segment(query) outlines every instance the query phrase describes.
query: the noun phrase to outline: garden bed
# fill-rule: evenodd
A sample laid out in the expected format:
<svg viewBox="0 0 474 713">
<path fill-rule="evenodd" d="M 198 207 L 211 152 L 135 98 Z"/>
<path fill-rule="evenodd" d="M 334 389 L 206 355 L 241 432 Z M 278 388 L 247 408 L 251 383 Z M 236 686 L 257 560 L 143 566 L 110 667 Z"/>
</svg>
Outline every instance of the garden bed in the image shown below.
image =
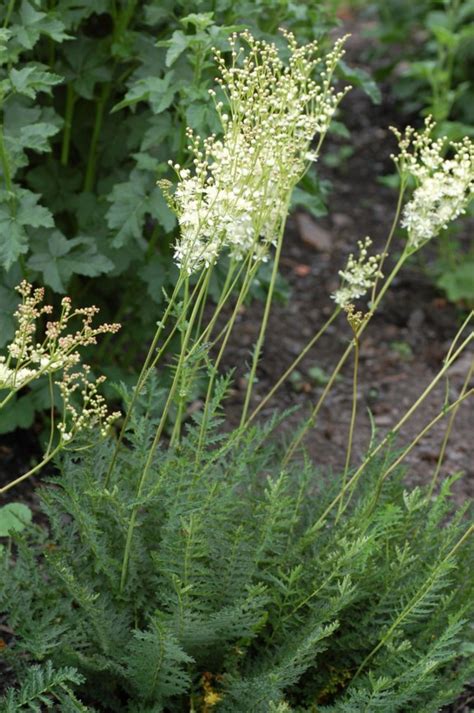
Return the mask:
<svg viewBox="0 0 474 713">
<path fill-rule="evenodd" d="M 344 101 L 344 120 L 352 134 L 353 155 L 333 169 L 322 160 L 319 174 L 333 185 L 328 199 L 330 218 L 312 219 L 300 212 L 290 217 L 281 263 L 281 272 L 291 288 L 291 302 L 273 306 L 253 403 L 255 407 L 334 309 L 330 296 L 338 286 L 337 273 L 344 265 L 357 240 L 370 234 L 376 249 L 382 250 L 395 208 L 396 194 L 377 181 L 377 177 L 393 172 L 388 153 L 393 144 L 387 125 L 399 123 L 389 94 L 385 93 L 381 105 L 375 107 L 361 91 L 355 89 Z M 463 316 L 461 307 L 447 303 L 418 265 L 412 264 L 398 277 L 362 340 L 358 397 L 359 408 L 353 453 L 353 462 L 361 461 L 370 441 L 371 428 L 367 410 L 372 412 L 379 435 L 386 433 L 436 375 Z M 341 354 L 351 336 L 344 318 L 340 316 L 314 351 L 301 362 L 297 376 L 286 383 L 260 414 L 264 418 L 274 410 L 300 408 L 291 412 L 280 427 L 284 437 L 291 432 L 320 394 L 335 362 L 335 353 Z M 344 462 L 351 406 L 351 366 L 349 362 L 322 408 L 317 426 L 306 439 L 307 449 L 328 472 L 342 469 Z M 243 310 L 223 363 L 223 371 L 239 364 L 226 410 L 229 427 L 239 422 L 245 388 L 245 377 L 252 347 L 257 338 L 263 306 L 254 303 Z M 442 474 L 465 473 L 452 487 L 459 504 L 474 494 L 472 459 L 469 452 L 474 418 L 474 403 L 462 404 L 448 445 Z M 408 481 L 413 484 L 430 482 L 447 422 L 441 420 L 406 459 Z M 7 482 L 27 467 L 36 455 L 36 439 L 30 434 L 18 433 L 0 440 L 0 483 Z M 402 430 L 400 444 L 412 439 L 441 408 L 445 394 L 445 386 L 441 384 Z M 464 356 L 450 373 L 450 386 L 455 394 L 459 391 L 470 362 Z M 36 511 L 34 488 L 41 478 L 36 478 L 17 489 L 16 499 L 22 499 Z M 470 710 L 474 697 L 467 690 L 465 695 L 448 709 L 454 713 Z M 335 154 L 341 142 L 328 140 L 324 153 Z M 356 61 L 357 46 L 356 42 L 351 49 Z"/>
</svg>

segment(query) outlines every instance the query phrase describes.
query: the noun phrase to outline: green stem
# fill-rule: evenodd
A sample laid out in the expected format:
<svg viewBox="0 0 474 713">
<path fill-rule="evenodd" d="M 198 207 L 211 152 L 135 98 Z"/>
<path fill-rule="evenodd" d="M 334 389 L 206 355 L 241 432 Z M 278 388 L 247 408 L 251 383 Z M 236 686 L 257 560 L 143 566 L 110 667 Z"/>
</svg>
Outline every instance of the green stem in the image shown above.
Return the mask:
<svg viewBox="0 0 474 713">
<path fill-rule="evenodd" d="M 144 468 L 140 479 L 138 485 L 136 496 L 136 500 L 139 501 L 151 467 L 155 453 L 163 432 L 171 405 L 173 401 L 177 386 L 180 380 L 182 370 L 186 356 L 186 352 L 189 340 L 192 334 L 194 322 L 199 311 L 203 289 L 201 289 L 201 293 L 195 303 L 186 331 L 174 378 L 171 386 L 168 395 L 154 439 L 148 453 Z M 132 510 L 127 532 L 122 567 L 120 586 L 120 591 L 123 592 L 126 582 L 132 541 L 138 509 L 136 504 Z M 206 284 L 210 277 L 211 272 L 210 269 L 207 273 L 203 288 L 206 289 Z"/>
<path fill-rule="evenodd" d="M 400 179 L 401 180 L 397 203 L 395 214 L 392 223 L 386 242 L 383 249 L 378 269 L 379 273 L 382 274 L 382 270 L 392 242 L 398 223 L 403 204 L 403 200 L 406 186 L 406 180 L 402 175 Z M 379 279 L 379 276 L 376 276 L 372 291 L 370 305 L 374 302 Z"/>
<path fill-rule="evenodd" d="M 328 328 L 340 313 L 341 308 L 337 307 L 325 323 L 306 345 L 297 357 L 282 375 L 265 397 L 261 400 L 259 404 L 250 415 L 246 422 L 246 426 L 255 418 L 268 402 L 296 368 L 306 355 L 314 346 L 322 335 L 326 332 Z"/>
<path fill-rule="evenodd" d="M 77 99 L 72 82 L 67 84 L 66 97 L 66 101 L 64 121 L 64 126 L 60 161 L 63 166 L 67 166 L 69 158 L 72 124 L 74 110 L 76 99 Z"/>
<path fill-rule="evenodd" d="M 186 375 L 184 371 L 180 377 L 181 386 L 176 417 L 170 441 L 170 446 L 172 449 L 179 440 L 181 428 L 181 422 L 183 417 L 185 402 L 186 398 L 184 394 L 186 386 Z M 189 278 L 187 277 L 184 284 L 184 306 L 183 311 L 187 313 L 187 308 L 189 300 Z M 184 332 L 181 332 L 181 352 L 182 354 L 185 342 L 185 336 Z M 205 300 L 205 295 L 203 300 Z"/>
<path fill-rule="evenodd" d="M 215 381 L 219 366 L 224 354 L 238 314 L 247 294 L 258 266 L 249 262 L 246 274 L 235 305 L 232 314 L 225 327 L 218 336 L 215 342 L 222 338 L 221 345 L 217 356 L 214 362 L 207 390 L 205 401 L 204 411 L 201 424 L 195 463 L 198 463 L 201 455 L 208 423 L 210 402 Z"/>
<path fill-rule="evenodd" d="M 52 451 L 47 455 L 34 467 L 21 476 L 7 484 L 7 485 L 0 488 L 0 495 L 6 492 L 12 488 L 19 484 L 39 471 L 43 467 L 54 458 L 57 453 L 63 448 L 63 444 L 60 442 L 53 451 Z"/>
<path fill-rule="evenodd" d="M 9 1 L 6 13 L 4 20 L 3 27 L 5 28 L 8 26 L 11 16 L 12 15 L 15 3 L 15 0 L 9 0 Z"/>
<path fill-rule="evenodd" d="M 428 496 L 432 496 L 438 480 L 439 475 L 444 458 L 448 441 L 450 437 L 455 418 L 460 404 L 465 395 L 472 376 L 474 371 L 474 361 L 473 359 L 460 393 L 460 397 L 455 404 L 451 412 L 450 416 L 439 454 L 435 470 L 429 487 Z"/>
<path fill-rule="evenodd" d="M 343 367 L 355 344 L 353 339 L 341 357 L 333 371 L 327 384 L 320 398 L 306 421 L 290 443 L 282 463 L 283 467 L 288 463 L 301 443 L 309 429 L 315 425 L 317 416 L 335 380 Z M 393 280 L 405 262 L 406 256 L 405 251 L 396 264 L 377 296 L 366 318 L 357 333 L 359 339 L 363 332 L 366 328 Z"/>
<path fill-rule="evenodd" d="M 10 193 L 12 193 L 13 189 L 8 158 L 4 142 L 3 126 L 0 122 L 0 161 L 2 168 L 5 185 L 6 190 Z"/>
<path fill-rule="evenodd" d="M 95 183 L 95 179 L 97 159 L 97 149 L 103 121 L 105 106 L 108 100 L 111 90 L 111 84 L 107 83 L 102 86 L 100 95 L 96 105 L 96 111 L 94 125 L 90 144 L 84 184 L 84 192 L 92 192 Z"/>
<path fill-rule="evenodd" d="M 356 679 L 369 662 L 376 654 L 389 640 L 392 636 L 394 632 L 412 611 L 428 592 L 435 581 L 440 571 L 453 557 L 466 540 L 474 531 L 474 525 L 471 525 L 464 534 L 445 557 L 438 564 L 428 578 L 411 599 L 393 623 L 379 642 L 366 657 L 358 668 L 352 682 Z"/>
<path fill-rule="evenodd" d="M 181 288 L 184 277 L 180 275 L 166 309 L 163 317 L 158 324 L 157 329 L 151 343 L 136 384 L 134 388 L 131 400 L 124 418 L 111 461 L 104 480 L 104 489 L 108 488 L 110 480 L 126 430 L 139 394 L 143 386 L 150 371 L 156 363 L 157 359 L 152 359 L 169 315 L 174 306 L 174 301 Z"/>
<path fill-rule="evenodd" d="M 342 483 L 342 487 L 345 487 L 350 466 L 352 451 L 353 438 L 357 411 L 357 398 L 358 378 L 359 356 L 359 339 L 357 335 L 355 335 L 354 342 L 354 360 L 353 379 L 352 404 L 350 424 L 348 438 L 348 442 Z M 337 525 L 339 519 L 342 513 L 343 505 L 343 499 L 341 498 L 335 523 Z"/>
<path fill-rule="evenodd" d="M 54 398 L 54 388 L 52 375 L 49 372 L 48 377 L 48 384 L 50 403 L 50 419 L 51 423 L 50 428 L 50 433 L 47 447 L 45 456 L 48 456 L 51 450 L 53 442 L 54 436 L 55 411 Z"/>
<path fill-rule="evenodd" d="M 472 339 L 474 334 L 466 338 L 459 348 L 454 354 L 450 360 L 446 361 L 443 367 L 413 404 L 395 426 L 382 440 L 379 444 L 366 458 L 346 484 L 334 498 L 310 530 L 315 530 L 319 529 L 329 514 L 345 495 L 348 490 L 353 488 L 367 466 L 374 458 L 400 430 L 406 422 L 413 414 L 437 384 Z"/>
<path fill-rule="evenodd" d="M 246 421 L 255 379 L 257 367 L 259 361 L 268 323 L 276 280 L 278 275 L 278 270 L 283 240 L 285 221 L 283 221 L 280 230 L 274 260 L 272 272 L 259 333 L 255 347 L 249 379 L 241 417 L 240 426 L 242 426 Z M 287 209 L 282 213 L 287 216 Z"/>
</svg>

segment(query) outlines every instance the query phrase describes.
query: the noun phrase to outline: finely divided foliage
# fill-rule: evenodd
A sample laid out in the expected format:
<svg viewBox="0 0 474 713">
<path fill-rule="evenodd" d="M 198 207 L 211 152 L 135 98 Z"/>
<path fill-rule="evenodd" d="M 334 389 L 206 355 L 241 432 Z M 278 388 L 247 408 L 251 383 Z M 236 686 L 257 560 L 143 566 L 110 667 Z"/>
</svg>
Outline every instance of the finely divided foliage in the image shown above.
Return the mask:
<svg viewBox="0 0 474 713">
<path fill-rule="evenodd" d="M 468 603 L 472 601 L 472 551 L 460 549 L 455 562 L 447 556 L 462 531 L 460 514 L 447 526 L 449 482 L 434 501 L 418 490 L 406 494 L 398 476 L 381 492 L 378 483 L 384 459 L 374 461 L 366 471 L 364 481 L 336 528 L 332 516 L 321 529 L 312 527 L 339 484 L 325 481 L 310 467 L 279 472 L 275 450 L 267 444 L 271 429 L 250 429 L 237 446 L 226 436 L 196 466 L 194 457 L 199 429 L 192 427 L 178 452 L 166 451 L 155 462 L 153 475 L 142 500 L 127 589 L 117 597 L 124 526 L 134 498 L 133 487 L 151 431 L 149 419 L 137 419 L 129 433 L 131 449 L 120 457 L 113 491 L 102 488 L 111 448 L 106 444 L 84 456 L 79 467 L 74 458 L 66 457 L 56 487 L 43 491 L 44 507 L 51 524 L 51 534 L 38 531 L 17 539 L 18 559 L 2 587 L 2 608 L 7 607 L 17 641 L 7 652 L 6 662 L 47 658 L 56 666 L 74 666 L 87 680 L 87 686 L 73 688 L 84 705 L 99 705 L 98 710 L 204 711 L 211 700 L 218 710 L 264 712 L 286 704 L 286 710 L 357 713 L 363 710 L 432 712 L 455 696 L 474 665 L 469 652 Z M 213 440 L 220 423 L 213 419 L 208 436 Z"/>
<path fill-rule="evenodd" d="M 76 348 L 93 343 L 100 332 L 115 332 L 118 325 L 91 326 L 96 308 L 75 309 L 64 297 L 59 321 L 47 323 L 44 341 L 35 339 L 35 320 L 52 311 L 42 306 L 43 292 L 21 283 L 22 304 L 16 315 L 19 322 L 4 369 L 5 384 L 14 391 L 33 378 L 62 369 L 65 416 L 56 453 L 59 474 L 40 493 L 47 529 L 17 517 L 0 557 L 4 575 L 0 589 L 0 608 L 7 618 L 2 658 L 20 684 L 0 701 L 5 710 L 124 711 L 139 713 L 235 712 L 358 713 L 432 713 L 455 697 L 472 674 L 473 555 L 465 509 L 451 511 L 449 478 L 434 496 L 438 468 L 428 489 L 404 490 L 400 462 L 429 427 L 467 398 L 470 373 L 456 402 L 446 401 L 441 412 L 402 453 L 393 451 L 395 435 L 473 339 L 465 335 L 469 318 L 459 330 L 438 374 L 391 431 L 376 444 L 376 432 L 363 463 L 353 468 L 349 437 L 344 475 L 328 477 L 307 460 L 297 461 L 304 432 L 315 424 L 318 410 L 345 361 L 339 360 L 308 420 L 283 452 L 274 433 L 286 415 L 257 426 L 248 411 L 269 312 L 291 190 L 314 156 L 309 147 L 312 133 L 317 135 L 316 153 L 340 95 L 331 90 L 331 75 L 341 54 L 340 43 L 324 60 L 319 82 L 313 82 L 315 44 L 301 49 L 287 32 L 290 60 L 284 65 L 274 45 L 243 35 L 248 54 L 239 56 L 238 38 L 232 39 L 230 69 L 217 54 L 230 114 L 217 102 L 224 138 L 191 143 L 195 169 L 178 168 L 178 190 L 165 189 L 181 223 L 176 258 L 180 266 L 179 278 L 160 321 L 133 394 L 120 386 L 127 408 L 118 438 L 92 444 L 85 427 L 110 421 L 99 393 L 74 372 Z M 240 424 L 226 433 L 220 409 L 231 379 L 219 379 L 215 372 L 254 274 L 255 258 L 262 259 L 276 241 L 275 261 Z M 384 255 L 368 257 L 368 241 L 359 243 L 360 258 L 349 257 L 333 315 L 308 344 L 312 346 L 344 308 L 353 333 L 343 359 L 355 349 L 354 409 L 357 402 L 357 359 L 359 340 L 395 275 L 420 242 L 410 230 L 406 248 L 380 287 Z M 443 159 L 424 135 L 408 131 L 416 149 L 412 160 L 404 137 L 397 162 L 405 191 L 409 173 L 422 183 L 434 155 L 437 175 L 455 175 L 462 186 L 443 218 L 455 217 L 467 191 L 466 175 L 472 176 L 471 148 L 466 141 L 454 159 Z M 233 257 L 222 296 L 205 324 L 204 309 L 216 257 L 223 248 Z M 180 343 L 164 402 L 151 372 L 176 332 Z M 232 292 L 235 264 L 249 266 L 230 318 L 216 337 L 213 329 Z M 205 367 L 210 373 L 210 385 L 204 407 L 189 409 L 193 383 Z M 86 405 L 79 413 L 68 398 L 81 387 Z M 364 314 L 353 303 L 371 288 L 371 304 Z M 83 325 L 76 332 L 66 333 L 73 316 Z M 211 346 L 220 345 L 219 357 L 211 364 Z"/>
</svg>

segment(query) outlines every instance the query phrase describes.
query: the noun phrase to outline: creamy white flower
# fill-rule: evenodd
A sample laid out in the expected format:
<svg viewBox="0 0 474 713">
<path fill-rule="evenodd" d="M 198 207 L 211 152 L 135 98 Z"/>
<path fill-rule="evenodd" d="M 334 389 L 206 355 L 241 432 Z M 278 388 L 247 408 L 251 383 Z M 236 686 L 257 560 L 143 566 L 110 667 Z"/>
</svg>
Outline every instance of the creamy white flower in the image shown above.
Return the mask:
<svg viewBox="0 0 474 713">
<path fill-rule="evenodd" d="M 190 274 L 214 262 L 223 248 L 227 249 L 232 257 L 239 260 L 251 255 L 258 260 L 265 259 L 270 246 L 276 242 L 281 225 L 285 219 L 292 190 L 304 173 L 310 161 L 316 160 L 317 153 L 308 149 L 315 135 L 325 133 L 337 105 L 345 92 L 336 93 L 331 86 L 332 74 L 343 52 L 341 40 L 322 61 L 318 56 L 316 42 L 299 48 L 292 35 L 286 33 L 291 55 L 286 66 L 280 58 L 275 45 L 254 39 L 248 32 L 231 38 L 232 62 L 228 68 L 219 52 L 215 53 L 221 76 L 218 81 L 229 99 L 230 114 L 222 114 L 222 102 L 216 104 L 223 128 L 223 139 L 212 136 L 203 142 L 188 133 L 194 166 L 194 173 L 175 164 L 179 179 L 174 195 L 170 195 L 169 186 L 161 182 L 165 195 L 178 216 L 180 237 L 175 247 L 175 259 L 178 265 Z M 323 65 L 319 83 L 312 78 L 319 63 Z M 239 41 L 246 43 L 249 49 L 245 56 L 237 47 Z"/>
<path fill-rule="evenodd" d="M 357 299 L 364 296 L 373 286 L 378 277 L 382 277 L 379 267 L 380 255 L 368 256 L 368 249 L 373 241 L 367 236 L 364 241 L 358 241 L 359 255 L 357 259 L 352 254 L 350 255 L 345 269 L 338 272 L 343 281 L 341 286 L 332 296 L 336 303 L 343 308 L 346 309 Z"/>
<path fill-rule="evenodd" d="M 0 388 L 18 388 L 35 376 L 37 372 L 31 369 L 25 368 L 20 368 L 17 370 L 9 368 L 4 364 L 0 362 Z"/>
<path fill-rule="evenodd" d="M 445 138 L 435 140 L 430 137 L 435 123 L 428 117 L 423 132 L 417 133 L 409 126 L 403 136 L 395 130 L 400 146 L 400 154 L 395 159 L 401 174 L 414 176 L 417 185 L 410 200 L 403 210 L 401 225 L 408 230 L 408 247 L 414 251 L 436 236 L 454 220 L 465 211 L 474 191 L 474 143 L 466 137 L 463 141 L 448 144 Z M 450 151 L 451 157 L 445 158 L 447 147 Z"/>
</svg>

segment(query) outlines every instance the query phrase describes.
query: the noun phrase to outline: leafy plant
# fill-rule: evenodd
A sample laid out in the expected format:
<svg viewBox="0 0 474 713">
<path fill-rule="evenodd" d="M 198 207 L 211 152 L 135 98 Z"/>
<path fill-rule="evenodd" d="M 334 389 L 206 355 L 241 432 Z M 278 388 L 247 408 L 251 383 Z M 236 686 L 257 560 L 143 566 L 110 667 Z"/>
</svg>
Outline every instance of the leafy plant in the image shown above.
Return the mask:
<svg viewBox="0 0 474 713">
<path fill-rule="evenodd" d="M 127 521 L 134 504 L 134 482 L 139 476 L 155 425 L 148 419 L 137 418 L 128 434 L 131 447 L 118 459 L 112 489 L 104 487 L 112 447 L 108 443 L 86 453 L 79 464 L 74 456 L 64 457 L 59 478 L 41 493 L 52 534 L 38 530 L 16 537 L 17 564 L 4 562 L 8 575 L 2 580 L 1 605 L 16 636 L 2 655 L 20 673 L 28 661 L 50 660 L 54 667 L 74 667 L 78 672 L 73 691 L 85 710 L 187 710 L 268 711 L 270 705 L 288 705 L 287 710 L 312 711 L 408 710 L 433 711 L 456 696 L 473 669 L 470 630 L 465 621 L 472 615 L 472 547 L 467 545 L 461 511 L 448 525 L 450 481 L 434 501 L 424 490 L 404 491 L 399 474 L 382 488 L 381 475 L 394 458 L 389 452 L 371 460 L 341 517 L 323 514 L 341 485 L 340 479 L 328 481 L 309 465 L 280 470 L 278 452 L 268 441 L 275 423 L 250 429 L 236 444 L 234 435 L 220 436 L 220 417 L 215 413 L 207 438 L 216 445 L 196 464 L 200 423 L 190 429 L 178 449 L 160 452 L 154 462 L 152 475 L 140 498 L 140 511 L 125 590 L 120 591 L 120 565 Z M 21 694 L 9 694 L 12 700 L 21 700 Z"/>
<path fill-rule="evenodd" d="M 229 99 L 229 114 L 217 103 L 223 138 L 189 136 L 193 170 L 174 163 L 177 181 L 161 185 L 181 227 L 174 257 L 179 273 L 133 391 L 119 387 L 127 406 L 118 438 L 93 445 L 84 433 L 76 432 L 76 452 L 57 450 L 58 477 L 41 493 L 48 528 L 30 526 L 12 536 L 14 551 L 3 551 L 0 602 L 12 637 L 1 656 L 17 675 L 19 688 L 8 691 L 3 703 L 38 699 L 60 710 L 149 711 L 320 711 L 348 713 L 365 710 L 430 712 L 454 698 L 473 670 L 471 630 L 466 625 L 472 615 L 472 524 L 467 523 L 467 506 L 454 513 L 449 504 L 450 478 L 438 488 L 443 455 L 457 409 L 474 391 L 469 387 L 473 364 L 455 401 L 450 390 L 440 412 L 406 445 L 394 451 L 396 436 L 473 340 L 468 317 L 454 337 L 441 369 L 384 437 L 374 431 L 365 459 L 355 466 L 352 445 L 357 414 L 360 341 L 382 299 L 407 259 L 440 234 L 445 224 L 459 216 L 469 201 L 474 165 L 474 143 L 452 144 L 453 158 L 444 159 L 444 140 L 434 140 L 432 121 L 421 131 L 396 132 L 400 151 L 393 157 L 402 181 L 398 208 L 382 255 L 369 255 L 371 239 L 361 240 L 340 275 L 333 312 L 266 396 L 254 406 L 254 390 L 267 328 L 292 190 L 318 154 L 343 92 L 335 91 L 331 81 L 343 53 L 343 39 L 321 57 L 314 42 L 300 47 L 292 34 L 285 34 L 289 59 L 285 61 L 275 45 L 243 33 L 231 39 L 231 65 L 217 52 L 220 82 Z M 278 446 L 273 433 L 287 414 L 256 426 L 258 413 L 343 311 L 350 329 L 349 343 L 325 381 L 321 394 L 300 427 Z M 222 405 L 231 380 L 217 373 L 237 316 L 258 269 L 270 254 L 274 255 L 262 319 L 249 370 L 239 426 L 228 432 L 223 426 Z M 301 451 L 305 436 L 316 423 L 327 394 L 350 355 L 353 359 L 352 405 L 344 468 L 339 477 L 330 478 Z M 429 487 L 408 492 L 402 486 L 401 462 L 432 426 L 449 413 L 448 427 Z M 209 285 L 221 252 L 229 258 L 229 268 L 217 304 L 208 303 Z M 385 278 L 382 272 L 401 214 L 409 239 Z M 188 410 L 196 380 L 203 371 L 208 375 L 208 390 L 201 408 Z M 174 336 L 178 345 L 165 383 L 155 369 Z M 6 377 L 15 384 L 19 371 L 7 364 Z M 45 668 L 33 674 L 24 669 L 39 662 Z M 174 408 L 175 416 L 170 434 L 164 430 Z M 417 184 L 403 206 L 412 178 Z M 219 317 L 230 306 L 222 327 Z M 369 296 L 369 306 L 356 308 Z"/>
<path fill-rule="evenodd" d="M 247 26 L 262 36 L 271 36 L 282 23 L 304 40 L 322 36 L 336 21 L 322 0 L 299 4 L 271 0 L 231 3 L 226 0 L 147 0 L 108 0 L 80 1 L 14 0 L 1 6 L 0 10 L 0 268 L 2 303 L 9 307 L 0 312 L 0 346 L 6 344 L 14 332 L 11 317 L 14 286 L 24 279 L 43 282 L 52 292 L 98 304 L 106 319 L 128 322 L 128 336 L 101 351 L 102 367 L 116 379 L 130 380 L 131 365 L 142 355 L 142 345 L 154 322 L 151 311 L 140 309 L 145 293 L 159 311 L 165 307 L 163 291 L 173 289 L 177 275 L 170 253 L 176 237 L 176 221 L 155 181 L 169 174 L 168 157 L 184 163 L 187 155 L 186 125 L 204 135 L 221 129 L 209 92 L 214 76 L 211 47 L 227 52 L 230 33 Z M 312 210 L 325 211 L 318 180 L 307 175 L 304 190 L 294 197 Z M 24 419 L 9 418 L 12 427 L 32 421 L 35 409 L 44 408 L 41 399 L 25 395 Z M 216 273 L 212 294 L 218 294 L 226 278 Z M 350 80 L 371 85 L 365 74 Z"/>
</svg>

